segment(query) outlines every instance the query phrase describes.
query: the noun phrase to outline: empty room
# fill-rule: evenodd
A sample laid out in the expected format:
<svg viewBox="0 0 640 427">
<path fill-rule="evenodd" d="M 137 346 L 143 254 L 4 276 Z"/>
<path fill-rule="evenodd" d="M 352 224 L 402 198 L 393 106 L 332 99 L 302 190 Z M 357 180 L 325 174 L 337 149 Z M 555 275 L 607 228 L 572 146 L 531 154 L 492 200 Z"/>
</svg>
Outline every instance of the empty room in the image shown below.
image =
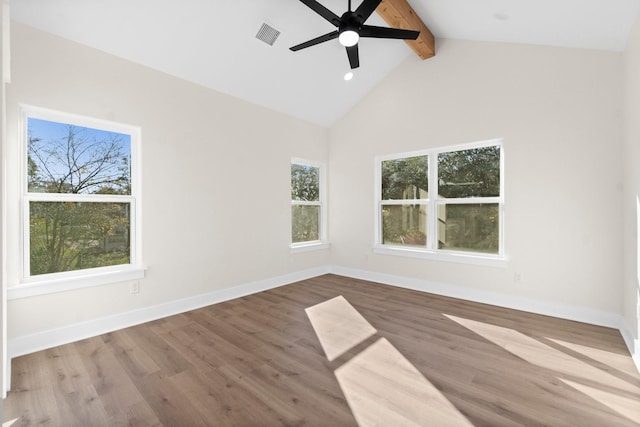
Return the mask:
<svg viewBox="0 0 640 427">
<path fill-rule="evenodd" d="M 15 426 L 640 426 L 640 2 L 636 0 L 475 1 L 471 0 L 187 0 L 180 2 L 141 0 L 1 0 L 1 269 L 2 424 Z"/>
</svg>

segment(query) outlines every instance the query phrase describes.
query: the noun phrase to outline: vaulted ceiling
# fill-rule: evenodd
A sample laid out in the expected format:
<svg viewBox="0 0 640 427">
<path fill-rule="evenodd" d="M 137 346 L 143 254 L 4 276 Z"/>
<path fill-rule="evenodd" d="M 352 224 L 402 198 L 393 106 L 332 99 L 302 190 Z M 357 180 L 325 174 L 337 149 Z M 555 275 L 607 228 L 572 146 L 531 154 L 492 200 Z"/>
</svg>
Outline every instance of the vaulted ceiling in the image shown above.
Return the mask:
<svg viewBox="0 0 640 427">
<path fill-rule="evenodd" d="M 324 126 L 330 126 L 350 109 L 402 61 L 422 61 L 402 40 L 360 39 L 360 65 L 351 81 L 342 79 L 350 67 L 344 49 L 336 40 L 292 53 L 289 47 L 333 30 L 333 26 L 297 0 L 185 0 L 177 1 L 154 0 L 12 0 L 10 17 L 14 20 L 257 104 Z M 640 11 L 640 0 L 407 0 L 411 6 L 437 39 L 446 38 L 531 44 L 616 51 L 623 51 L 631 28 Z M 281 32 L 273 47 L 257 39 L 256 34 L 264 22 Z M 318 0 L 327 8 L 340 16 L 347 8 L 347 0 Z M 388 26 L 375 12 L 366 24 Z M 360 0 L 353 0 L 353 9 L 359 5 Z"/>
</svg>

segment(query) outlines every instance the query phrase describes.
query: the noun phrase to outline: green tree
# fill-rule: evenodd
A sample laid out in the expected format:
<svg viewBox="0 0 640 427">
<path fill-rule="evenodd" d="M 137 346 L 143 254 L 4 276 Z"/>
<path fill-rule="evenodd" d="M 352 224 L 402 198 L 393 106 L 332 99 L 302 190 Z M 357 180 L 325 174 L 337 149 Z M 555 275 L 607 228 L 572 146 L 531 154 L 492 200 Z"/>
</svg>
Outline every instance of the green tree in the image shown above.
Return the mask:
<svg viewBox="0 0 640 427">
<path fill-rule="evenodd" d="M 383 161 L 381 165 L 382 219 L 382 237 L 383 243 L 424 246 L 426 242 L 425 208 L 422 204 L 409 202 L 413 200 L 438 199 L 445 203 L 444 199 L 478 197 L 500 197 L 500 146 L 490 146 L 442 153 L 438 154 L 437 194 L 428 195 L 428 156 L 419 156 Z M 451 202 L 441 205 L 438 209 L 438 243 L 440 248 L 470 250 L 494 253 L 498 251 L 499 217 L 498 204 L 457 204 Z M 385 203 L 392 200 L 406 200 L 407 204 Z"/>
<path fill-rule="evenodd" d="M 381 165 L 382 200 L 415 200 L 428 198 L 428 155 L 383 161 Z M 423 206 L 419 204 L 409 204 L 405 205 L 383 205 L 382 210 L 383 233 L 382 238 L 384 243 L 405 244 L 421 246 L 426 245 L 426 238 Z"/>
<path fill-rule="evenodd" d="M 382 200 L 388 200 L 411 199 L 418 199 L 427 198 L 428 186 L 428 156 L 419 156 L 414 157 L 390 160 L 382 162 Z"/>
<path fill-rule="evenodd" d="M 438 176 L 439 180 L 438 191 L 439 196 L 446 198 L 481 197 L 500 196 L 500 149 L 497 145 L 492 147 L 485 147 L 442 153 L 438 155 Z"/>
<path fill-rule="evenodd" d="M 319 168 L 307 165 L 299 164 L 291 164 L 291 196 L 292 200 L 305 201 L 319 201 Z"/>
</svg>

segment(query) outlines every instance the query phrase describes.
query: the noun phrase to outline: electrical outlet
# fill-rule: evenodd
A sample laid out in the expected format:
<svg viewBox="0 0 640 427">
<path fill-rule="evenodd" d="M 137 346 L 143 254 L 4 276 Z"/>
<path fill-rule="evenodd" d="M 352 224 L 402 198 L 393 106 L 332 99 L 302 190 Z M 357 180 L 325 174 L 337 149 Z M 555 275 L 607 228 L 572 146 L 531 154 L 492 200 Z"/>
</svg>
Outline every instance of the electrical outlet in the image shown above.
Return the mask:
<svg viewBox="0 0 640 427">
<path fill-rule="evenodd" d="M 139 281 L 135 281 L 130 283 L 130 293 L 132 294 L 136 294 L 140 292 L 140 283 Z"/>
<path fill-rule="evenodd" d="M 514 282 L 516 283 L 520 283 L 521 281 L 521 273 L 519 272 L 515 272 L 514 275 Z"/>
</svg>

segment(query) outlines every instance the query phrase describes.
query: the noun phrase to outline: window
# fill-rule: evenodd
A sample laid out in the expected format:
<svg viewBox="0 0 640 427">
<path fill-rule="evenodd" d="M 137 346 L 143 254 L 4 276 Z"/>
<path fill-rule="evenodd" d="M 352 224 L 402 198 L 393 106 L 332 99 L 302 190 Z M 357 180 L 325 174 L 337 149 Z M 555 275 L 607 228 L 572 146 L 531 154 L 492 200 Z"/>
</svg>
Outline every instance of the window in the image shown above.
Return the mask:
<svg viewBox="0 0 640 427">
<path fill-rule="evenodd" d="M 133 127 L 74 116 L 29 107 L 24 109 L 24 147 L 25 153 L 23 189 L 23 282 L 62 281 L 136 269 L 140 269 L 139 200 L 139 183 L 138 158 L 139 130 Z M 119 279 L 139 278 L 139 273 Z"/>
<path fill-rule="evenodd" d="M 376 211 L 378 229 L 375 247 L 395 253 L 405 253 L 456 259 L 467 258 L 501 258 L 503 254 L 503 203 L 502 142 L 497 140 L 444 149 L 437 149 L 386 157 L 377 159 L 377 189 L 378 199 Z"/>
<path fill-rule="evenodd" d="M 322 165 L 300 160 L 293 160 L 291 166 L 291 201 L 292 247 L 307 246 L 311 244 L 320 244 L 325 240 L 324 233 L 324 198 L 323 169 Z"/>
</svg>

